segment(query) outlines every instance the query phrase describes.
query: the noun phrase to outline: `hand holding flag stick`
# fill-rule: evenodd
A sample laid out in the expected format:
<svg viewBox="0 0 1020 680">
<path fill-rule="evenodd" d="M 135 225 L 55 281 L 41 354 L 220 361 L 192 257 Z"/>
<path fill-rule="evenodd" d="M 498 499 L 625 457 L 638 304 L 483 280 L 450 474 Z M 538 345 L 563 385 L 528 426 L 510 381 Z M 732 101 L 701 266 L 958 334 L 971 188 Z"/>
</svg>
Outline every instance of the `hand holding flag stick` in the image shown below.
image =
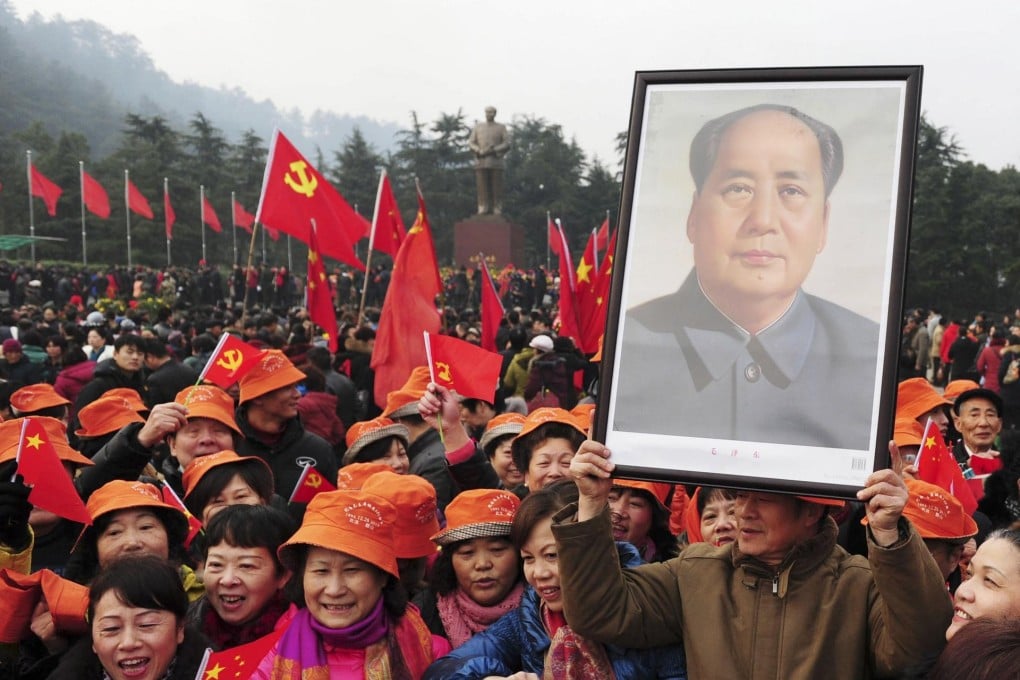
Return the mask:
<svg viewBox="0 0 1020 680">
<path fill-rule="evenodd" d="M 446 388 L 432 381 L 427 387 L 418 404 L 418 411 L 427 424 L 439 431 L 446 452 L 455 451 L 469 443 L 470 438 L 460 419 L 460 410 L 459 399 Z M 449 426 L 444 433 L 444 420 Z"/>
</svg>

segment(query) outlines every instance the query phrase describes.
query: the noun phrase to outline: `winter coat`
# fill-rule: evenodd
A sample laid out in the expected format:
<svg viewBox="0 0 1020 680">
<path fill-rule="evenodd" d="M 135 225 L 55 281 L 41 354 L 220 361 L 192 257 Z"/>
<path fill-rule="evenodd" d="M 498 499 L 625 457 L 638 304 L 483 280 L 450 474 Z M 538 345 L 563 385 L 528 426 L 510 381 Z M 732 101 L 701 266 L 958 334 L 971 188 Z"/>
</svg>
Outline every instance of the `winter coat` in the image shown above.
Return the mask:
<svg viewBox="0 0 1020 680">
<path fill-rule="evenodd" d="M 553 517 L 565 614 L 581 636 L 636 647 L 684 643 L 690 677 L 765 679 L 864 678 L 892 676 L 934 660 L 942 649 L 953 610 L 939 569 L 917 532 L 901 518 L 899 541 L 881 548 L 868 536 L 868 557 L 852 556 L 836 544 L 837 525 L 829 518 L 816 536 L 795 546 L 777 568 L 741 553 L 735 544 L 718 548 L 707 544 L 692 544 L 678 558 L 623 571 L 615 560 L 591 558 L 612 551 L 611 524 L 608 510 L 585 522 L 572 521 L 577 505 L 569 506 Z"/>
<path fill-rule="evenodd" d="M 528 585 L 519 607 L 503 616 L 482 632 L 431 665 L 424 676 L 425 680 L 480 679 L 490 676 L 508 676 L 519 671 L 531 672 L 543 677 L 546 656 L 551 642 L 542 619 L 540 596 Z M 617 678 L 663 678 L 686 679 L 686 673 L 683 647 L 677 643 L 671 646 L 640 650 L 624 648 L 614 644 L 605 645 L 606 652 Z M 642 564 L 635 548 L 628 543 L 616 543 L 620 562 L 627 567 Z"/>
<path fill-rule="evenodd" d="M 68 418 L 72 420 L 76 412 L 74 408 L 78 395 L 87 383 L 92 379 L 96 366 L 93 362 L 86 361 L 64 367 L 58 374 L 54 386 L 55 391 L 70 402 Z"/>
<path fill-rule="evenodd" d="M 345 442 L 346 429 L 337 414 L 337 399 L 335 395 L 322 392 L 308 392 L 298 400 L 297 409 L 302 423 L 307 430 L 321 437 L 335 447 L 342 449 Z"/>
<path fill-rule="evenodd" d="M 503 384 L 508 396 L 512 396 L 523 397 L 528 381 L 528 376 L 531 359 L 535 356 L 536 352 L 533 348 L 526 347 L 512 359 L 503 379 Z"/>
</svg>

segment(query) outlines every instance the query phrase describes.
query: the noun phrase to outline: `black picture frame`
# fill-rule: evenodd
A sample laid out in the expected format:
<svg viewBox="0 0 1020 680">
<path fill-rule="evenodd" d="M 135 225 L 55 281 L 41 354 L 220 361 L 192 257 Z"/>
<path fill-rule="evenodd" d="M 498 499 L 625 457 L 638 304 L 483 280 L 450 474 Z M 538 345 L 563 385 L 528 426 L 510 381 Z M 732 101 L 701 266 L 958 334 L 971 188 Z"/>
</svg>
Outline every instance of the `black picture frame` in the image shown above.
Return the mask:
<svg viewBox="0 0 1020 680">
<path fill-rule="evenodd" d="M 637 72 L 635 79 L 616 252 L 602 360 L 594 436 L 610 446 L 619 476 L 851 499 L 872 471 L 887 466 L 892 427 L 922 74 L 920 65 Z"/>
</svg>

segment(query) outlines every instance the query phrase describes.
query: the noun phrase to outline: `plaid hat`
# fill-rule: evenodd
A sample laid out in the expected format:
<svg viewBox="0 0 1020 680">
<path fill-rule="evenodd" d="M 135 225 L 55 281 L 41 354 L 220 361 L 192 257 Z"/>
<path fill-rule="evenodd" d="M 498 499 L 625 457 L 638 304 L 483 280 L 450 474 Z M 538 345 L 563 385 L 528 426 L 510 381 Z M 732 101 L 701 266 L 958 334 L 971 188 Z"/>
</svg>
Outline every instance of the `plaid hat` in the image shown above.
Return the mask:
<svg viewBox="0 0 1020 680">
<path fill-rule="evenodd" d="M 10 338 L 3 341 L 2 346 L 2 352 L 6 353 L 9 352 L 22 352 L 22 344 L 16 339 Z"/>
<path fill-rule="evenodd" d="M 429 538 L 440 530 L 437 514 L 437 494 L 432 484 L 421 476 L 410 474 L 402 475 L 389 470 L 372 475 L 365 482 L 361 490 L 384 498 L 392 504 L 396 511 L 396 520 L 393 527 L 394 553 L 398 559 L 411 559 L 430 556 L 436 552 L 436 548 Z"/>
<path fill-rule="evenodd" d="M 900 382 L 897 388 L 896 417 L 907 417 L 916 419 L 939 406 L 952 405 L 950 401 L 944 398 L 922 377 L 917 377 Z"/>
<path fill-rule="evenodd" d="M 910 446 L 919 446 L 922 444 L 923 432 L 923 426 L 915 419 L 903 417 L 895 418 L 894 425 L 893 440 L 899 447 Z"/>
<path fill-rule="evenodd" d="M 230 395 L 220 388 L 212 385 L 198 385 L 183 389 L 175 396 L 175 402 L 186 406 L 188 413 L 188 418 L 206 418 L 214 420 L 232 429 L 238 435 L 242 434 L 236 422 L 234 415 L 234 403 Z"/>
<path fill-rule="evenodd" d="M 401 439 L 405 447 L 408 445 L 410 435 L 406 426 L 394 422 L 386 417 L 380 417 L 367 421 L 363 421 L 356 423 L 349 428 L 346 434 L 346 441 L 348 448 L 343 456 L 342 465 L 346 466 L 354 461 L 358 453 L 368 445 L 390 436 L 396 436 Z"/>
<path fill-rule="evenodd" d="M 57 393 L 52 385 L 44 382 L 23 387 L 15 391 L 10 397 L 10 405 L 13 413 L 17 416 L 27 415 L 47 408 L 70 405 L 71 402 Z"/>
<path fill-rule="evenodd" d="M 240 396 L 239 403 L 243 404 L 272 391 L 304 381 L 306 377 L 303 372 L 297 369 L 290 360 L 280 350 L 265 350 L 259 356 L 256 364 L 240 380 Z"/>
<path fill-rule="evenodd" d="M 268 476 L 269 480 L 273 481 L 273 474 L 268 464 L 260 458 L 253 456 L 240 456 L 234 451 L 226 450 L 211 454 L 197 457 L 184 469 L 182 480 L 185 500 L 209 471 L 215 468 L 227 465 L 250 466 L 257 468 Z"/>
<path fill-rule="evenodd" d="M 977 389 L 981 387 L 977 382 L 967 379 L 957 379 L 949 382 L 943 391 L 943 397 L 951 402 L 955 400 L 959 395 L 967 391 Z"/>
<path fill-rule="evenodd" d="M 363 491 L 338 490 L 317 494 L 307 506 L 301 526 L 294 535 L 278 548 L 278 557 L 282 563 L 293 569 L 297 567 L 294 547 L 301 544 L 315 546 L 347 554 L 376 566 L 398 579 L 399 573 L 394 552 L 393 529 L 396 519 L 396 510 L 390 502 L 378 496 Z"/>
<path fill-rule="evenodd" d="M 93 465 L 93 461 L 71 448 L 67 438 L 66 427 L 63 422 L 55 418 L 40 416 L 31 416 L 34 421 L 41 424 L 49 441 L 60 460 L 78 465 Z M 24 418 L 6 420 L 0 424 L 0 463 L 15 460 L 21 438 L 21 432 Z"/>
<path fill-rule="evenodd" d="M 95 491 L 88 499 L 86 507 L 94 521 L 107 514 L 126 509 L 151 508 L 163 511 L 160 516 L 175 525 L 166 527 L 168 535 L 186 536 L 188 521 L 183 511 L 177 507 L 164 502 L 158 487 L 152 484 L 136 481 L 115 480 L 107 483 Z"/>
<path fill-rule="evenodd" d="M 509 537 L 513 518 L 520 505 L 518 497 L 509 491 L 494 489 L 473 489 L 458 494 L 447 506 L 445 510 L 447 523 L 445 529 L 433 535 L 430 539 L 442 547 L 460 541 L 483 537 Z"/>
<path fill-rule="evenodd" d="M 511 435 L 516 436 L 522 430 L 526 417 L 518 413 L 503 413 L 491 419 L 486 426 L 485 430 L 478 445 L 488 454 L 488 446 L 504 436 Z"/>
<path fill-rule="evenodd" d="M 418 403 L 428 385 L 431 381 L 428 366 L 420 366 L 413 369 L 408 379 L 400 389 L 388 393 L 386 405 L 382 415 L 389 418 L 395 419 L 418 414 Z"/>
<path fill-rule="evenodd" d="M 132 423 L 144 423 L 145 421 L 125 398 L 113 395 L 107 394 L 80 409 L 78 413 L 78 419 L 81 426 L 75 432 L 76 436 L 87 439 L 100 437 L 118 431 L 125 426 Z"/>
<path fill-rule="evenodd" d="M 668 508 L 666 502 L 672 489 L 672 485 L 667 483 L 662 483 L 614 478 L 612 483 L 614 487 L 621 487 L 643 491 L 649 494 L 658 504 L 662 509 L 668 512 Z"/>
<path fill-rule="evenodd" d="M 337 488 L 343 490 L 357 490 L 361 489 L 368 478 L 375 474 L 382 472 L 391 472 L 394 470 L 388 465 L 383 463 L 371 462 L 365 463 L 355 463 L 347 464 L 339 470 L 337 478 Z"/>
<path fill-rule="evenodd" d="M 938 486 L 917 479 L 909 479 L 905 481 L 908 491 L 908 499 L 902 513 L 917 530 L 921 538 L 963 541 L 976 535 L 979 529 L 974 519 L 966 513 L 961 502 L 952 494 Z M 869 522 L 866 516 L 860 522 L 866 526 Z"/>
</svg>

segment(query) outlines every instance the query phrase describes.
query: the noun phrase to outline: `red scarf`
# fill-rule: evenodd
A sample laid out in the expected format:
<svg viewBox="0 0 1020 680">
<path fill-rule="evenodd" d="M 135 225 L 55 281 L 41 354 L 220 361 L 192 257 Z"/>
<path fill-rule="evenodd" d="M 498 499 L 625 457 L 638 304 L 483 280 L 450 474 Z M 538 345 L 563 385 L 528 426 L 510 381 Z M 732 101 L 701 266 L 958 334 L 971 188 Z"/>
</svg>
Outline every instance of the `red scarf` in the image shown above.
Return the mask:
<svg viewBox="0 0 1020 680">
<path fill-rule="evenodd" d="M 523 582 L 518 582 L 497 605 L 484 606 L 477 603 L 459 587 L 449 594 L 437 596 L 437 608 L 449 641 L 454 648 L 458 647 L 476 634 L 483 631 L 500 617 L 519 606 L 524 589 Z"/>
</svg>

